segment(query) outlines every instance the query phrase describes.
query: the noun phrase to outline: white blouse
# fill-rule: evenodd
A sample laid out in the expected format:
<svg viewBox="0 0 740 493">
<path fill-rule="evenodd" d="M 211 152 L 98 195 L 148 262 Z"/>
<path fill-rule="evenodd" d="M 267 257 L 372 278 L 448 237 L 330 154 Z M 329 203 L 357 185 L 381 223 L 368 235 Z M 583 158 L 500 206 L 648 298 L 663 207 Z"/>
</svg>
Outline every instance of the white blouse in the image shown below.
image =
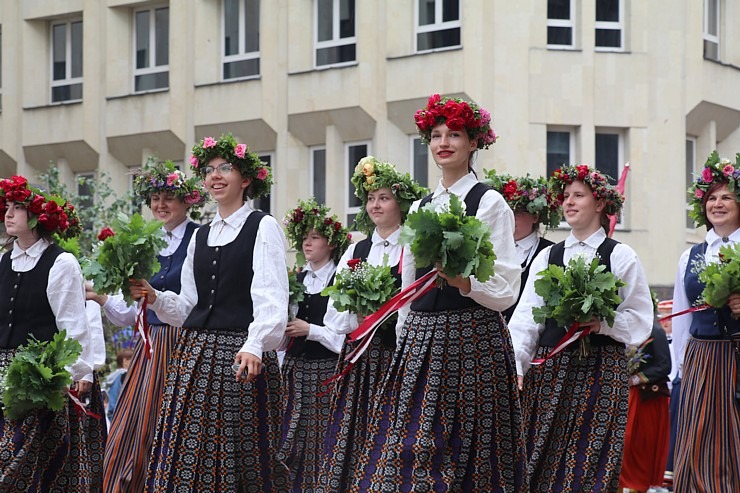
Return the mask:
<svg viewBox="0 0 740 493">
<path fill-rule="evenodd" d="M 252 261 L 254 275 L 249 293 L 253 304 L 253 322 L 249 325 L 247 338 L 240 352 L 247 352 L 261 358 L 263 352 L 274 350 L 280 346 L 283 342 L 288 312 L 288 291 L 287 268 L 285 255 L 287 244 L 284 233 L 276 220 L 271 216 L 265 216 L 261 221 L 257 231 Z M 187 257 L 182 268 L 180 293 L 156 291 L 157 299 L 151 306 L 162 322 L 178 327 L 182 326 L 198 300 L 198 295 L 193 272 L 193 262 L 197 235 L 193 234 L 188 246 Z M 223 246 L 229 244 L 235 240 L 253 209 L 246 202 L 241 208 L 226 218 L 222 218 L 218 212 L 211 223 L 207 241 L 208 247 Z"/>
<path fill-rule="evenodd" d="M 90 329 L 91 338 L 93 347 L 93 366 L 95 370 L 101 370 L 105 365 L 107 356 L 104 331 L 102 321 L 101 308 L 95 301 L 89 300 L 85 303 L 86 313 Z"/>
<path fill-rule="evenodd" d="M 307 293 L 312 294 L 320 293 L 328 284 L 332 276 L 336 271 L 336 265 L 332 260 L 317 270 L 313 271 L 310 263 L 303 268 L 307 273 L 304 278 L 303 283 L 306 288 Z M 340 353 L 344 342 L 345 337 L 329 329 L 324 325 L 317 325 L 309 322 L 309 332 L 307 336 L 307 340 L 317 341 L 327 348 L 336 353 Z"/>
<path fill-rule="evenodd" d="M 471 276 L 471 291 L 466 295 L 461 293 L 462 296 L 468 297 L 484 307 L 497 311 L 504 311 L 517 301 L 521 279 L 521 264 L 518 259 L 513 238 L 514 224 L 513 212 L 499 193 L 489 189 L 481 198 L 476 218 L 489 225 L 491 232 L 491 240 L 496 258 L 494 266 L 494 275 L 484 283 Z M 450 187 L 444 188 L 441 179 L 430 202 L 439 208 L 448 204 L 452 193 L 464 202 L 468 192 L 479 182 L 473 173 L 469 173 Z M 416 281 L 416 267 L 414 257 L 407 245 L 404 249 L 402 284 L 404 288 Z M 399 333 L 410 310 L 408 306 L 399 310 L 399 318 L 396 330 Z M 421 200 L 412 203 L 410 213 L 418 210 Z"/>
<path fill-rule="evenodd" d="M 627 245 L 621 243 L 616 245 L 611 255 L 611 272 L 627 284 L 617 292 L 623 301 L 616 309 L 614 325 L 610 328 L 605 321 L 601 322 L 599 334 L 608 336 L 619 342 L 631 345 L 639 345 L 650 336 L 654 316 L 651 294 L 644 271 L 634 250 Z M 539 277 L 539 273 L 548 267 L 551 246 L 541 251 L 533 260 L 530 272 L 536 274 L 529 276 L 520 300 L 509 323 L 509 327 L 516 357 L 517 372 L 520 376 L 526 374 L 537 351 L 540 337 L 546 326 L 534 322 L 531 308 L 544 306 L 544 300 L 535 292 L 534 283 Z M 583 255 L 592 260 L 606 235 L 602 227 L 583 242 L 578 240 L 571 233 L 565 241 L 564 261 L 566 265 L 573 256 Z"/>
<path fill-rule="evenodd" d="M 71 366 L 71 373 L 74 381 L 83 380 L 93 382 L 94 355 L 93 344 L 85 309 L 85 292 L 84 281 L 79 264 L 72 254 L 63 251 L 55 260 L 49 272 L 46 292 L 48 301 L 55 318 L 57 330 L 66 330 L 67 337 L 77 340 L 82 346 L 82 352 L 77 361 Z M 24 251 L 16 240 L 11 252 L 3 254 L 9 254 L 11 259 L 11 267 L 14 272 L 28 272 L 36 266 L 44 252 L 51 244 L 46 239 L 39 239 L 36 243 Z"/>
<path fill-rule="evenodd" d="M 375 266 L 382 265 L 385 255 L 388 255 L 387 265 L 391 267 L 397 265 L 401 257 L 403 247 L 400 241 L 400 227 L 384 240 L 375 230 L 371 238 L 372 244 L 367 260 L 368 263 Z M 337 334 L 347 334 L 352 332 L 359 326 L 356 314 L 347 311 L 338 313 L 331 300 L 329 300 L 327 311 L 324 319 L 325 325 Z M 351 244 L 340 260 L 337 269 L 337 273 L 347 268 L 348 261 L 353 258 L 356 244 Z"/>
</svg>

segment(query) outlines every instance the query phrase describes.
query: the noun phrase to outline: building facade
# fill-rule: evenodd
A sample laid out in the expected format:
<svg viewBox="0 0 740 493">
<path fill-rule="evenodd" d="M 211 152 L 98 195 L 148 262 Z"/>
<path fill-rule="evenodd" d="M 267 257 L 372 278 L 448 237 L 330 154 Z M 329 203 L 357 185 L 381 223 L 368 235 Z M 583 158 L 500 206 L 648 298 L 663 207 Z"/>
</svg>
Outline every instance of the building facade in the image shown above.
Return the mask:
<svg viewBox="0 0 740 493">
<path fill-rule="evenodd" d="M 78 175 L 108 174 L 119 193 L 131 186 L 129 173 L 151 155 L 187 164 L 190 146 L 200 138 L 231 132 L 272 166 L 276 184 L 270 197 L 257 204 L 279 218 L 300 198 L 314 195 L 348 221 L 359 209 L 349 180 L 356 161 L 368 153 L 393 163 L 427 185 L 435 186 L 440 174 L 415 133 L 413 114 L 432 93 L 465 96 L 490 109 L 499 142 L 477 156 L 477 168 L 520 174 L 545 174 L 563 163 L 592 163 L 615 178 L 630 161 L 625 212 L 614 237 L 635 247 L 654 286 L 672 286 L 677 259 L 686 246 L 704 237 L 687 219 L 686 189 L 693 173 L 715 147 L 726 158 L 740 151 L 740 4 L 731 0 L 518 0 L 178 0 L 164 1 L 88 0 L 0 0 L 0 177 L 18 173 L 33 177 L 55 162 L 70 186 Z M 568 234 L 565 228 L 547 233 L 555 241 Z"/>
</svg>

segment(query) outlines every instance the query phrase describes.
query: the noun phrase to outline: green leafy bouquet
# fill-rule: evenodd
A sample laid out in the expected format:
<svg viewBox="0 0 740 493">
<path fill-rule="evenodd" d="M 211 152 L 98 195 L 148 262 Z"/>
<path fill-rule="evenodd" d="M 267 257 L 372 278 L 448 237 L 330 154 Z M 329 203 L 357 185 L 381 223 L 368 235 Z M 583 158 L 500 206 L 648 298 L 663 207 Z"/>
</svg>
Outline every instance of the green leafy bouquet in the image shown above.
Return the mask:
<svg viewBox="0 0 740 493">
<path fill-rule="evenodd" d="M 71 381 L 71 376 L 66 367 L 72 365 L 78 358 L 83 348 L 78 341 L 66 338 L 66 331 L 62 330 L 55 335 L 51 341 L 39 341 L 33 338 L 26 345 L 19 348 L 4 372 L 2 386 L 2 400 L 5 416 L 11 419 L 18 420 L 22 419 L 35 409 L 61 410 L 66 403 L 65 392 Z"/>
<path fill-rule="evenodd" d="M 399 290 L 395 283 L 395 279 L 387 265 L 387 255 L 382 265 L 375 266 L 359 259 L 349 259 L 347 268 L 337 273 L 335 283 L 327 287 L 321 292 L 321 296 L 329 296 L 333 302 L 335 309 L 340 312 L 349 311 L 361 316 L 367 316 L 375 312 L 386 302 L 396 294 Z"/>
<path fill-rule="evenodd" d="M 111 228 L 104 228 L 98 237 L 101 242 L 93 252 L 91 260 L 83 268 L 84 276 L 93 281 L 95 289 L 98 293 L 111 294 L 121 291 L 126 301 L 130 304 L 134 301 L 126 288 L 129 279 L 148 279 L 159 269 L 158 254 L 166 245 L 161 221 L 147 221 L 137 212 L 130 217 L 120 213 L 114 220 Z"/>
<path fill-rule="evenodd" d="M 713 307 L 717 308 L 725 306 L 730 295 L 734 293 L 740 293 L 740 243 L 733 243 L 735 244 L 722 246 L 719 252 L 719 262 L 708 263 L 705 267 L 699 274 L 699 279 L 706 284 L 703 292 L 704 302 Z"/>
<path fill-rule="evenodd" d="M 599 258 L 595 257 L 589 262 L 584 255 L 578 255 L 571 258 L 566 267 L 552 265 L 537 274 L 538 277 L 534 284 L 536 293 L 543 298 L 545 304 L 541 307 L 534 307 L 531 312 L 536 323 L 544 323 L 548 319 L 554 319 L 559 327 L 570 327 L 575 323 L 586 323 L 594 319 L 605 320 L 610 327 L 614 324 L 615 312 L 622 300 L 618 293 L 619 288 L 627 285 L 607 270 L 605 265 L 599 263 Z M 588 338 L 581 338 L 581 352 L 584 356 L 589 353 Z"/>
<path fill-rule="evenodd" d="M 486 282 L 494 274 L 494 265 L 496 258 L 490 238 L 491 232 L 489 226 L 473 216 L 466 216 L 463 204 L 456 195 L 451 195 L 449 205 L 439 213 L 433 204 L 429 204 L 409 215 L 401 231 L 401 241 L 409 245 L 418 267 L 432 266 L 438 264 L 444 274 L 454 277 L 459 276 L 466 278 L 472 275 L 480 282 Z M 443 278 L 437 278 L 437 287 L 445 285 Z"/>
<path fill-rule="evenodd" d="M 294 319 L 297 314 L 298 306 L 304 299 L 306 293 L 304 284 L 297 279 L 297 274 L 300 272 L 295 269 L 288 268 L 289 301 L 289 318 L 290 320 Z M 290 310 L 295 309 L 295 314 Z"/>
</svg>

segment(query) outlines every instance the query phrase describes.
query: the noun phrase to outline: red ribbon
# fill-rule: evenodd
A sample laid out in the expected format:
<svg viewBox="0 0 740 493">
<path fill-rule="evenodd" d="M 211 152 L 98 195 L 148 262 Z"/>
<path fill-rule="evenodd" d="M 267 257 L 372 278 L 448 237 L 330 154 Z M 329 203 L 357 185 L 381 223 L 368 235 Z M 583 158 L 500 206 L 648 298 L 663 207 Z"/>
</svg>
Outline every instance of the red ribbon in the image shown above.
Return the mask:
<svg viewBox="0 0 740 493">
<path fill-rule="evenodd" d="M 91 417 L 95 419 L 102 419 L 102 416 L 89 410 L 80 400 L 78 391 L 74 389 L 69 389 L 68 393 L 70 398 L 75 406 L 77 410 L 78 414 L 83 415 L 83 414 Z"/>
<path fill-rule="evenodd" d="M 145 352 L 147 359 L 151 358 L 152 349 L 150 342 L 149 327 L 147 319 L 147 308 L 148 302 L 146 296 L 144 296 L 138 313 L 137 313 L 135 325 L 137 330 L 141 336 L 145 346 Z"/>
<path fill-rule="evenodd" d="M 587 336 L 590 332 L 590 328 L 579 330 L 580 326 L 579 322 L 573 323 L 565 335 L 547 355 L 543 358 L 538 358 L 532 361 L 531 365 L 535 366 L 540 365 L 560 353 L 573 343 Z"/>
<path fill-rule="evenodd" d="M 659 321 L 667 320 L 679 316 L 694 312 L 701 311 L 711 308 L 711 306 L 707 304 L 704 304 L 696 306 L 681 311 L 658 317 Z"/>
</svg>

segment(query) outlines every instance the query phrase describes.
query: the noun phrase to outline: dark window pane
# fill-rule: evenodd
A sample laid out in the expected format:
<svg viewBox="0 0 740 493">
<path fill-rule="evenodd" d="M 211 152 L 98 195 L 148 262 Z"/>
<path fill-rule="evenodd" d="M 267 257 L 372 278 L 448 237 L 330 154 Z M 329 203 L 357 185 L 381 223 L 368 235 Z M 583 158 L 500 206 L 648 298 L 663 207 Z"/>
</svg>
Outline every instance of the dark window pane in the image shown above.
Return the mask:
<svg viewBox="0 0 740 493">
<path fill-rule="evenodd" d="M 137 76 L 135 78 L 135 91 L 138 92 L 168 88 L 169 84 L 169 72 L 160 72 L 162 73 L 149 74 Z"/>
<path fill-rule="evenodd" d="M 317 13 L 317 41 L 328 41 L 333 39 L 333 0 L 318 0 Z"/>
<path fill-rule="evenodd" d="M 686 139 L 685 155 L 686 153 L 685 162 L 685 187 L 687 191 L 692 184 L 694 180 L 694 141 Z"/>
<path fill-rule="evenodd" d="M 136 68 L 147 68 L 150 66 L 149 59 L 150 48 L 149 43 L 149 32 L 150 28 L 149 23 L 149 11 L 141 11 L 136 13 Z"/>
<path fill-rule="evenodd" d="M 82 83 L 78 84 L 73 84 L 64 86 L 52 87 L 52 102 L 57 102 L 78 100 L 82 99 Z"/>
<path fill-rule="evenodd" d="M 0 88 L 2 88 L 2 31 L 0 31 Z M 1 105 L 0 108 L 1 110 Z"/>
<path fill-rule="evenodd" d="M 423 26 L 433 24 L 435 23 L 435 0 L 418 0 L 419 8 L 419 12 L 418 25 Z"/>
<path fill-rule="evenodd" d="M 597 0 L 596 5 L 596 22 L 600 21 L 619 22 L 620 18 L 619 11 L 619 0 Z"/>
<path fill-rule="evenodd" d="M 223 74 L 224 79 L 229 79 L 247 77 L 259 75 L 260 67 L 260 62 L 259 58 L 253 59 L 224 63 Z"/>
<path fill-rule="evenodd" d="M 357 214 L 349 214 L 348 216 L 347 214 L 347 219 L 345 224 L 351 231 L 354 227 L 354 222 L 357 216 Z"/>
<path fill-rule="evenodd" d="M 313 194 L 318 204 L 324 204 L 326 200 L 326 149 L 317 149 L 313 151 Z"/>
<path fill-rule="evenodd" d="M 83 39 L 82 22 L 73 22 L 71 25 L 71 77 L 81 77 L 83 73 Z"/>
<path fill-rule="evenodd" d="M 704 50 L 704 59 L 715 60 L 715 61 L 719 60 L 719 48 L 717 43 L 705 40 L 704 40 L 703 44 Z"/>
<path fill-rule="evenodd" d="M 53 53 L 53 80 L 61 80 L 66 79 L 66 23 L 53 26 L 52 31 Z"/>
<path fill-rule="evenodd" d="M 571 0 L 548 0 L 548 6 L 547 15 L 548 19 L 556 19 L 567 20 L 571 19 L 570 6 Z"/>
<path fill-rule="evenodd" d="M 317 50 L 317 66 L 329 65 L 334 64 L 355 61 L 356 59 L 356 46 L 354 43 L 346 45 L 320 49 Z"/>
<path fill-rule="evenodd" d="M 547 30 L 548 37 L 547 41 L 548 45 L 563 45 L 572 46 L 572 28 L 566 27 L 548 27 Z"/>
<path fill-rule="evenodd" d="M 254 207 L 257 209 L 267 213 L 271 213 L 271 193 L 254 200 Z M 261 161 L 269 168 L 271 168 L 271 155 L 263 155 L 259 156 Z"/>
<path fill-rule="evenodd" d="M 708 3 L 707 14 L 707 34 L 714 35 L 714 36 L 718 35 L 718 18 L 719 0 L 704 0 Z"/>
<path fill-rule="evenodd" d="M 554 171 L 560 167 L 569 165 L 571 160 L 570 153 L 570 132 L 562 132 L 548 131 L 547 134 L 547 177 L 551 176 Z"/>
<path fill-rule="evenodd" d="M 459 20 L 459 0 L 443 0 L 443 22 Z"/>
<path fill-rule="evenodd" d="M 424 33 L 419 33 L 417 36 L 417 51 L 422 51 L 446 47 L 459 46 L 460 44 L 460 28 L 452 28 L 454 29 L 449 29 Z"/>
<path fill-rule="evenodd" d="M 595 136 L 595 165 L 598 170 L 609 177 L 609 182 L 614 185 L 617 181 L 619 172 L 619 165 L 618 161 L 619 155 L 619 134 L 613 134 L 597 133 Z"/>
<path fill-rule="evenodd" d="M 595 45 L 598 47 L 608 47 L 617 48 L 621 47 L 621 31 L 614 29 L 596 29 L 596 36 Z"/>
<path fill-rule="evenodd" d="M 428 146 L 422 143 L 420 138 L 415 138 L 413 141 L 413 174 L 414 180 L 424 187 L 428 186 Z"/>
<path fill-rule="evenodd" d="M 259 51 L 259 34 L 260 4 L 259 0 L 246 0 L 245 34 L 245 51 L 246 53 Z"/>
<path fill-rule="evenodd" d="M 168 65 L 169 61 L 169 8 L 162 8 L 155 11 L 155 26 L 156 60 L 156 66 Z"/>
<path fill-rule="evenodd" d="M 239 52 L 239 0 L 224 0 L 224 53 L 226 56 L 240 53 Z"/>
<path fill-rule="evenodd" d="M 351 177 L 358 162 L 368 154 L 368 147 L 365 143 L 360 145 L 354 145 L 349 147 L 348 152 L 348 162 L 349 176 Z M 350 182 L 348 186 L 349 207 L 361 207 L 362 204 L 360 199 L 355 196 L 355 190 L 354 185 Z"/>
<path fill-rule="evenodd" d="M 355 37 L 355 0 L 340 0 L 339 38 Z"/>
</svg>

